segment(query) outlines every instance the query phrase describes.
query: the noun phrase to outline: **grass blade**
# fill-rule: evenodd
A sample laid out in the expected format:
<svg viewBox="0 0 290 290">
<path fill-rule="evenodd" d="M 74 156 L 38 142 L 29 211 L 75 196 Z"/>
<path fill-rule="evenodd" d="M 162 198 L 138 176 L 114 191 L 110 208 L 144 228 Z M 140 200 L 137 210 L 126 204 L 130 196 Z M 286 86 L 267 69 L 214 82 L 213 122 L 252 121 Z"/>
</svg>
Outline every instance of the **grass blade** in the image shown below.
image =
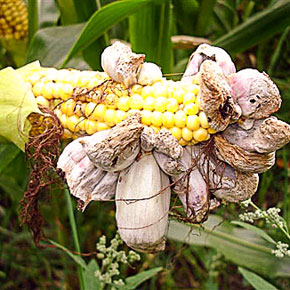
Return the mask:
<svg viewBox="0 0 290 290">
<path fill-rule="evenodd" d="M 265 280 L 261 277 L 256 274 L 241 267 L 238 268 L 239 271 L 248 282 L 257 290 L 266 290 L 264 289 L 271 290 L 278 290 L 277 288 Z"/>
<path fill-rule="evenodd" d="M 261 12 L 257 13 L 253 16 L 249 18 L 245 22 L 238 26 L 228 33 L 215 41 L 214 44 L 215 45 L 223 47 L 231 53 L 238 53 L 244 51 L 249 48 L 261 42 L 282 31 L 288 26 L 290 25 L 290 1 L 288 0 L 286 1 L 281 1 L 276 5 Z"/>
</svg>

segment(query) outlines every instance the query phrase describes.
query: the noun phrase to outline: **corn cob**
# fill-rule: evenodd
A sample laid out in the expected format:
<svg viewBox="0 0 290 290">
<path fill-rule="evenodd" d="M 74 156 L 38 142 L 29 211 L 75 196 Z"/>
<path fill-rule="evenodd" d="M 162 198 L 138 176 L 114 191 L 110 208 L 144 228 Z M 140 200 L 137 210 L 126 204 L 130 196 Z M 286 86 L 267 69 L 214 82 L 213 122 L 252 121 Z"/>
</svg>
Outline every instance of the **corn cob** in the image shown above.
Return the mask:
<svg viewBox="0 0 290 290">
<path fill-rule="evenodd" d="M 17 40 L 25 38 L 28 36 L 28 14 L 26 5 L 23 0 L 0 0 L 0 38 L 11 39 L 15 39 Z"/>
<path fill-rule="evenodd" d="M 142 86 L 137 84 L 128 89 L 121 84 L 113 81 L 103 72 L 68 70 L 57 70 L 53 68 L 41 68 L 25 75 L 26 82 L 30 82 L 37 104 L 52 108 L 60 120 L 64 128 L 63 138 L 75 138 L 85 135 L 90 135 L 102 130 L 108 129 L 119 123 L 132 113 L 140 112 L 142 123 L 152 128 L 157 132 L 163 128 L 168 129 L 181 145 L 192 145 L 202 141 L 208 140 L 211 134 L 216 132 L 209 127 L 206 115 L 200 108 L 198 80 L 191 84 L 185 84 L 181 82 L 162 79 L 149 86 Z"/>
</svg>

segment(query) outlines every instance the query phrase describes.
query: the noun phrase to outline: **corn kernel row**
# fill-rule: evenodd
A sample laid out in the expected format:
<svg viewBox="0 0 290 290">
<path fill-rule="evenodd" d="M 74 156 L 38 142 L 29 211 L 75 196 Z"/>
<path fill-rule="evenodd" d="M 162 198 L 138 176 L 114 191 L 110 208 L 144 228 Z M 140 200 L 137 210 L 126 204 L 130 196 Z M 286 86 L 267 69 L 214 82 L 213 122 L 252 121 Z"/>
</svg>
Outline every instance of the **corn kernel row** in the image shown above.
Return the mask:
<svg viewBox="0 0 290 290">
<path fill-rule="evenodd" d="M 10 39 L 13 38 L 17 40 L 25 38 L 28 36 L 28 14 L 26 5 L 23 0 L 0 0 L 0 38 Z"/>
<path fill-rule="evenodd" d="M 26 79 L 31 85 L 38 104 L 53 109 L 64 127 L 64 138 L 74 138 L 87 134 L 91 135 L 99 131 L 109 129 L 123 120 L 130 114 L 140 112 L 142 123 L 153 128 L 156 132 L 163 128 L 168 129 L 181 145 L 194 144 L 208 139 L 215 131 L 210 128 L 205 113 L 200 109 L 199 84 L 185 84 L 168 80 L 159 81 L 150 86 L 135 85 L 129 89 L 118 83 L 114 82 L 104 73 L 88 71 L 68 70 L 58 70 L 51 68 L 43 68 L 26 75 Z"/>
</svg>

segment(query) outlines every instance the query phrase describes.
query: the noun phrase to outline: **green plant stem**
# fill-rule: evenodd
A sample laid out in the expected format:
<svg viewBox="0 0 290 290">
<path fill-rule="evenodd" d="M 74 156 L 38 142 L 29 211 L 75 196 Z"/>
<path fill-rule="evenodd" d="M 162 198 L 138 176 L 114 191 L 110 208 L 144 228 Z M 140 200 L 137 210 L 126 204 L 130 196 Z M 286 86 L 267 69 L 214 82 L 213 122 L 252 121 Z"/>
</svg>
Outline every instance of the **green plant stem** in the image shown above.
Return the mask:
<svg viewBox="0 0 290 290">
<path fill-rule="evenodd" d="M 72 203 L 69 190 L 68 189 L 64 189 L 66 200 L 68 211 L 69 218 L 70 224 L 72 230 L 73 238 L 75 249 L 78 252 L 80 252 L 80 248 L 77 230 L 76 223 L 73 211 Z M 80 282 L 81 289 L 85 290 L 84 285 L 84 275 L 83 268 L 80 266 L 78 266 L 78 275 Z"/>
<path fill-rule="evenodd" d="M 289 202 L 288 193 L 289 189 L 288 178 L 288 165 L 287 152 L 285 148 L 283 148 L 282 153 L 284 168 L 284 194 L 283 211 L 283 215 L 285 220 L 286 220 L 288 226 L 289 218 Z"/>
<path fill-rule="evenodd" d="M 269 216 L 270 215 L 265 216 L 282 231 L 289 240 L 290 242 L 290 236 L 288 232 L 283 228 L 285 227 L 283 227 Z M 262 211 L 256 204 L 251 201 L 250 202 L 249 204 L 257 210 Z"/>
<path fill-rule="evenodd" d="M 29 43 L 37 31 L 39 27 L 38 8 L 38 1 L 32 0 L 28 0 L 27 4 L 28 9 L 29 25 Z"/>
</svg>

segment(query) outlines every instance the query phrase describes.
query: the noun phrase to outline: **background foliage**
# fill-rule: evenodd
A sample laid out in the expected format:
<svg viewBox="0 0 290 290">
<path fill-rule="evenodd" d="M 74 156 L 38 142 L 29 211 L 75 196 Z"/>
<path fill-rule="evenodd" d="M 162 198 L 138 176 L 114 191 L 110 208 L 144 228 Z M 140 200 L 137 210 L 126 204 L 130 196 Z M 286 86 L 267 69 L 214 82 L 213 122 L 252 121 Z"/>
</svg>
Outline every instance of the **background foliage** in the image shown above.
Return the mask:
<svg viewBox="0 0 290 290">
<path fill-rule="evenodd" d="M 164 74 L 175 74 L 173 78 L 178 79 L 184 70 L 188 58 L 199 42 L 209 41 L 226 49 L 233 57 L 238 69 L 254 67 L 267 72 L 278 85 L 283 99 L 282 107 L 277 116 L 289 124 L 290 94 L 290 42 L 289 27 L 290 1 L 278 0 L 267 1 L 233 0 L 124 0 L 120 1 L 98 0 L 28 0 L 29 22 L 29 37 L 28 41 L 0 42 L 0 67 L 12 66 L 18 67 L 37 59 L 44 66 L 65 67 L 100 70 L 100 53 L 113 39 L 120 39 L 131 43 L 133 51 L 145 53 L 149 61 L 155 62 L 161 66 Z M 100 257 L 81 257 L 67 252 L 66 248 L 84 252 L 94 252 L 97 240 L 104 234 L 109 240 L 115 236 L 114 203 L 95 203 L 89 206 L 85 213 L 76 212 L 75 202 L 70 199 L 68 192 L 56 188 L 51 191 L 49 200 L 44 200 L 42 208 L 46 222 L 46 235 L 61 249 L 50 249 L 42 250 L 35 247 L 27 229 L 18 227 L 19 202 L 25 190 L 28 177 L 28 172 L 24 154 L 13 145 L 2 143 L 0 147 L 0 279 L 2 289 L 92 289 L 100 286 L 95 273 L 103 263 Z M 241 223 L 232 223 L 244 210 L 238 205 L 228 204 L 217 210 L 203 227 L 185 225 L 174 220 L 170 222 L 166 251 L 155 255 L 141 255 L 141 260 L 132 266 L 122 263 L 120 277 L 124 279 L 139 273 L 144 276 L 129 280 L 132 290 L 139 284 L 138 289 L 290 289 L 290 258 L 278 259 L 271 252 L 275 245 L 271 242 L 284 239 L 280 232 L 259 221 L 255 224 L 263 231 L 245 226 Z M 253 200 L 262 208 L 280 206 L 284 218 L 289 224 L 290 208 L 289 185 L 289 145 L 278 152 L 276 165 L 268 172 L 262 174 L 259 189 Z"/>
</svg>

